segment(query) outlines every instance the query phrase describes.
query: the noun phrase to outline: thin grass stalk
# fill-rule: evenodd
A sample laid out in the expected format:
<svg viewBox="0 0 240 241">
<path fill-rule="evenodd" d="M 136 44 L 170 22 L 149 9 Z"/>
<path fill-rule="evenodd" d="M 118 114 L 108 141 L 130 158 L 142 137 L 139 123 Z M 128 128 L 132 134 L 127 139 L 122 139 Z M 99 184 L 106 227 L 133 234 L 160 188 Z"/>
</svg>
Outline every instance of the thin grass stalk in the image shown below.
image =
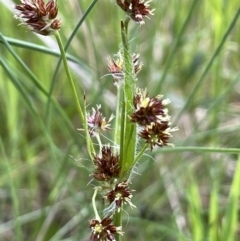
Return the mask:
<svg viewBox="0 0 240 241">
<path fill-rule="evenodd" d="M 42 122 L 31 101 L 28 96 L 28 95 L 25 91 L 22 86 L 16 78 L 12 73 L 12 72 L 6 63 L 1 59 L 0 58 L 0 62 L 3 67 L 3 68 L 10 78 L 10 79 L 15 87 L 19 92 L 25 101 L 31 113 L 37 122 L 45 137 L 48 142 L 50 147 L 51 150 L 53 146 L 53 144 L 50 137 L 46 131 L 46 130 Z M 52 153 L 54 153 L 53 151 Z"/>
<path fill-rule="evenodd" d="M 14 218 L 16 220 L 15 225 L 16 241 L 20 241 L 23 240 L 23 236 L 21 223 L 19 219 L 19 213 L 20 215 L 19 209 L 20 211 L 19 199 L 16 190 L 15 184 L 11 176 L 11 166 L 5 152 L 4 147 L 1 136 L 0 137 L 0 149 L 5 165 L 6 172 L 8 177 L 8 181 L 7 182 L 9 186 L 11 194 L 11 200 L 13 204 L 13 208 Z"/>
<path fill-rule="evenodd" d="M 39 89 L 45 94 L 48 95 L 47 91 L 45 90 L 38 79 L 27 66 L 22 60 L 15 52 L 10 45 L 5 39 L 3 35 L 0 32 L 0 38 L 5 46 L 6 46 L 8 50 L 13 56 L 17 61 L 23 68 L 31 78 L 34 83 L 38 88 Z"/>
<path fill-rule="evenodd" d="M 115 119 L 115 127 L 113 137 L 113 142 L 116 147 L 116 152 L 119 147 L 120 142 L 120 138 L 121 134 L 120 131 L 121 125 L 120 127 L 121 119 L 120 112 L 121 100 L 122 91 L 120 87 L 117 87 L 117 94 L 116 109 L 115 116 L 116 114 Z"/>
<path fill-rule="evenodd" d="M 50 97 L 46 89 L 45 88 L 39 80 L 16 53 L 8 42 L 6 38 L 0 33 L 0 38 L 2 42 L 7 48 L 8 50 L 12 55 L 15 59 L 26 72 L 36 87 L 46 96 L 50 98 Z M 71 122 L 70 122 L 62 108 L 58 103 L 56 100 L 51 97 L 51 100 L 61 115 L 61 116 L 64 120 L 72 136 L 74 136 L 77 144 L 78 142 L 78 140 L 76 135 L 75 133 L 77 132 L 73 131 L 73 130 Z M 24 46 L 27 47 L 27 46 L 28 45 Z"/>
<path fill-rule="evenodd" d="M 219 217 L 219 211 L 218 194 L 218 190 L 219 190 L 216 184 L 214 183 L 212 186 L 212 188 L 210 196 L 210 200 L 209 217 L 209 225 L 208 223 L 209 229 L 209 239 L 214 241 L 219 239 L 218 234 L 219 225 L 218 221 Z"/>
<path fill-rule="evenodd" d="M 123 114 L 124 122 L 124 126 L 121 126 L 121 132 L 124 133 L 123 141 L 123 146 L 120 146 L 123 150 L 120 162 L 121 170 L 120 178 L 125 175 L 129 176 L 128 175 L 134 161 L 136 148 L 136 126 L 131 123 L 128 115 L 133 112 L 133 104 L 132 104 L 134 92 L 135 81 L 135 77 L 130 48 L 128 40 L 128 33 L 127 31 L 128 27 L 129 19 L 126 19 L 126 21 L 121 23 L 121 32 L 122 40 L 124 55 L 125 79 L 124 84 L 124 98 L 123 102 L 124 108 L 123 107 L 124 112 Z"/>
<path fill-rule="evenodd" d="M 213 55 L 209 61 L 207 65 L 199 79 L 193 89 L 188 98 L 186 102 L 176 117 L 173 123 L 174 126 L 176 123 L 180 118 L 184 112 L 188 107 L 191 102 L 192 102 L 194 97 L 201 85 L 204 79 L 211 68 L 214 61 L 221 51 L 224 44 L 231 31 L 234 27 L 239 17 L 240 13 L 240 8 L 238 8 L 238 9 L 225 33 L 220 42 Z"/>
<path fill-rule="evenodd" d="M 91 11 L 95 5 L 98 1 L 99 0 L 93 0 L 84 14 L 80 19 L 73 31 L 68 39 L 66 44 L 64 48 L 65 53 L 66 52 L 76 34 L 79 29 L 84 21 Z M 57 77 L 58 72 L 60 68 L 61 62 L 61 57 L 58 61 L 55 71 L 53 75 L 49 92 L 49 98 L 47 103 L 46 112 L 45 122 L 48 127 L 49 121 L 50 103 L 50 99 L 52 95 L 55 84 Z"/>
<path fill-rule="evenodd" d="M 63 62 L 68 79 L 73 93 L 74 98 L 77 108 L 78 113 L 84 129 L 85 130 L 88 153 L 92 160 L 93 156 L 92 156 L 95 152 L 92 141 L 90 137 L 88 132 L 88 128 L 86 122 L 86 112 L 85 110 L 83 111 L 79 101 L 78 95 L 76 90 L 75 86 L 67 61 L 64 49 L 61 40 L 60 36 L 58 32 L 56 32 L 55 35 L 57 41 L 61 52 Z"/>
<path fill-rule="evenodd" d="M 51 49 L 47 47 L 40 45 L 24 41 L 17 39 L 13 39 L 15 38 L 8 37 L 2 34 L 2 36 L 0 39 L 0 44 L 2 44 L 6 45 L 6 41 L 9 45 L 30 50 L 36 51 L 57 57 L 61 57 L 61 54 L 59 50 Z M 85 64 L 79 59 L 70 54 L 66 53 L 66 58 L 71 62 L 79 64 L 81 66 Z M 85 66 L 84 66 L 85 68 L 87 67 Z"/>
<path fill-rule="evenodd" d="M 240 149 L 238 148 L 228 148 L 214 147 L 210 147 L 186 146 L 177 146 L 173 148 L 163 148 L 160 150 L 158 150 L 154 151 L 155 154 L 160 153 L 169 153 L 184 152 L 188 152 L 205 153 L 215 153 L 236 154 L 240 154 Z"/>
<path fill-rule="evenodd" d="M 69 82 L 73 93 L 73 95 L 77 108 L 80 120 L 81 120 L 82 124 L 84 123 L 84 116 L 79 100 L 77 92 L 75 86 L 67 61 L 65 51 L 63 47 L 63 45 L 60 36 L 58 32 L 57 32 L 53 35 L 55 35 L 59 48 L 61 53 L 62 59 L 67 76 Z"/>
<path fill-rule="evenodd" d="M 203 227 L 203 222 L 201 218 L 201 213 L 202 209 L 201 204 L 201 199 L 199 193 L 198 187 L 194 180 L 194 179 L 191 175 L 190 179 L 191 179 L 190 185 L 187 191 L 187 195 L 189 204 L 189 208 L 188 213 L 190 219 L 190 223 L 192 231 L 192 240 L 195 241 L 201 241 L 204 236 Z M 190 170 L 187 171 L 192 175 Z"/>
<path fill-rule="evenodd" d="M 156 88 L 156 92 L 159 93 L 162 91 L 162 87 L 166 79 L 167 74 L 170 67 L 173 62 L 173 59 L 176 53 L 183 35 L 190 21 L 196 7 L 199 1 L 200 0 L 194 0 L 191 6 L 187 16 L 183 24 L 181 29 L 174 42 L 171 51 L 168 56 L 166 62 L 162 75 Z"/>
<path fill-rule="evenodd" d="M 224 220 L 223 229 L 221 237 L 222 237 L 222 241 L 231 241 L 235 240 L 234 238 L 236 235 L 238 224 L 239 201 L 240 195 L 240 156 L 239 154 L 238 159 L 236 165 L 235 171 L 231 187 L 229 197 L 229 201 L 227 206 L 226 213 Z"/>
<path fill-rule="evenodd" d="M 74 229 L 78 227 L 82 223 L 86 220 L 87 216 L 86 210 L 84 209 L 79 210 L 79 213 L 78 213 L 74 216 L 65 224 L 59 229 L 49 241 L 58 241 L 60 240 L 70 232 Z"/>
<path fill-rule="evenodd" d="M 206 111 L 206 115 L 212 111 L 217 106 L 221 106 L 221 102 L 225 101 L 224 100 L 230 92 L 231 91 L 234 89 L 235 85 L 239 82 L 240 78 L 240 73 L 239 71 L 235 79 L 231 82 L 227 88 L 225 88 L 224 92 L 215 99 L 211 104 Z M 203 119 L 206 117 L 203 117 L 199 122 L 199 123 L 203 123 Z"/>
</svg>

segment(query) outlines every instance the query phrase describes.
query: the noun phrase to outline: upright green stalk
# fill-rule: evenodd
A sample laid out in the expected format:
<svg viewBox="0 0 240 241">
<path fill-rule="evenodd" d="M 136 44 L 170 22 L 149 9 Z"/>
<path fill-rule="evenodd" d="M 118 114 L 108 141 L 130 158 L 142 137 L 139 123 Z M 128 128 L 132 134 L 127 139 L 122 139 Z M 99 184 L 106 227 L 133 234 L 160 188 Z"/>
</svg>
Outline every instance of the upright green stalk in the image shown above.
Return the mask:
<svg viewBox="0 0 240 241">
<path fill-rule="evenodd" d="M 21 241 L 23 237 L 22 229 L 20 220 L 19 219 L 19 209 L 20 207 L 19 202 L 19 198 L 17 194 L 17 190 L 12 177 L 11 176 L 11 164 L 10 164 L 5 152 L 4 147 L 1 136 L 0 139 L 0 152 L 2 157 L 2 161 L 5 162 L 6 172 L 8 176 L 8 183 L 10 190 L 11 196 L 11 200 L 13 204 L 13 210 L 15 221 L 15 229 L 16 241 Z"/>
<path fill-rule="evenodd" d="M 223 224 L 221 240 L 224 241 L 230 241 L 234 240 L 238 227 L 238 216 L 239 208 L 240 188 L 240 156 L 238 156 L 238 160 L 236 162 L 235 172 L 234 175 L 229 196 L 228 204 L 226 210 L 225 219 Z"/>
<path fill-rule="evenodd" d="M 57 32 L 54 34 L 58 43 L 62 58 L 66 73 L 70 84 L 73 92 L 75 102 L 77 106 L 77 110 L 86 135 L 87 147 L 89 155 L 92 159 L 92 155 L 95 153 L 94 149 L 93 144 L 89 135 L 87 126 L 86 121 L 86 111 L 83 112 L 83 111 L 80 104 L 76 89 L 72 78 L 71 73 L 69 69 L 65 52 L 63 46 L 60 36 L 58 32 Z"/>
<path fill-rule="evenodd" d="M 133 112 L 133 105 L 132 103 L 134 94 L 135 84 L 135 76 L 131 52 L 127 35 L 128 28 L 129 18 L 124 22 L 121 22 L 121 30 L 123 47 L 124 55 L 124 70 L 125 74 L 124 89 L 122 116 L 123 119 L 121 129 L 122 134 L 121 139 L 121 145 L 122 143 L 120 157 L 121 173 L 120 178 L 127 177 L 134 161 L 135 156 L 136 144 L 136 125 L 132 124 L 129 118 L 129 114 Z"/>
<path fill-rule="evenodd" d="M 120 144 L 119 141 L 120 141 L 119 139 L 121 134 L 120 129 L 120 124 L 121 120 L 120 111 L 121 100 L 121 96 L 122 90 L 121 92 L 121 87 L 119 87 L 121 86 L 117 87 L 117 97 L 116 110 L 115 115 L 116 113 L 115 120 L 115 129 L 114 133 L 113 140 L 114 145 L 118 146 Z"/>
<path fill-rule="evenodd" d="M 133 99 L 135 82 L 135 77 L 131 53 L 127 35 L 128 28 L 129 18 L 125 22 L 121 22 L 121 29 L 123 49 L 124 61 L 124 82 L 122 110 L 121 122 L 120 151 L 120 162 L 121 170 L 120 179 L 127 179 L 129 175 L 134 162 L 136 146 L 136 125 L 130 122 L 129 114 L 133 112 L 133 107 L 132 103 Z M 114 222 L 116 226 L 122 226 L 122 210 L 121 210 L 115 214 Z M 116 238 L 117 241 L 121 241 L 121 235 L 117 235 Z"/>
</svg>

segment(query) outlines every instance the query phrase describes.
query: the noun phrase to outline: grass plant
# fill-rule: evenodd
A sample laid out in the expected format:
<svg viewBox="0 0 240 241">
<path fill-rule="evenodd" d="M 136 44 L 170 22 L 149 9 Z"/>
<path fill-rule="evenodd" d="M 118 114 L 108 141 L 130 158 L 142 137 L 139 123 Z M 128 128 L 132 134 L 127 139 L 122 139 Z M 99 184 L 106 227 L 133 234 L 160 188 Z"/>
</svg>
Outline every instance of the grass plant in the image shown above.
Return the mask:
<svg viewBox="0 0 240 241">
<path fill-rule="evenodd" d="M 7 241 L 13 240 L 58 241 L 100 240 L 93 232 L 98 224 L 109 217 L 113 220 L 109 229 L 117 241 L 131 240 L 186 241 L 240 241 L 240 137 L 240 99 L 239 44 L 240 40 L 239 23 L 240 8 L 237 0 L 226 1 L 212 0 L 190 0 L 150 1 L 150 9 L 155 9 L 154 15 L 148 15 L 150 19 L 144 18 L 145 24 L 128 11 L 128 18 L 122 4 L 126 4 L 132 0 L 80 0 L 58 1 L 58 16 L 61 20 L 61 29 L 49 37 L 36 34 L 25 28 L 12 16 L 16 14 L 14 5 L 22 3 L 17 0 L 0 1 L 1 12 L 0 17 L 0 163 L 0 240 Z M 133 98 L 142 94 L 136 87 L 147 90 L 150 97 L 161 94 L 172 102 L 167 106 L 172 117 L 172 125 L 179 129 L 170 140 L 176 147 L 158 147 L 149 145 L 137 135 L 145 127 L 139 115 L 131 116 L 135 110 Z M 113 159 L 119 155 L 120 172 L 108 182 L 100 181 L 97 162 L 109 152 L 108 143 L 111 147 Z M 130 192 L 126 204 L 118 210 L 101 197 L 111 190 L 117 190 L 119 183 L 128 185 L 123 194 Z M 96 115 L 107 116 L 102 129 L 108 130 L 108 121 L 113 113 L 115 117 L 111 122 L 111 132 L 102 132 L 93 138 L 92 120 Z M 143 62 L 142 70 L 136 75 L 134 53 L 140 53 L 139 61 Z M 136 119 L 141 123 L 137 126 L 133 124 Z M 116 89 L 113 79 L 120 84 Z M 98 109 L 105 114 L 99 115 Z M 119 230 L 120 225 L 124 234 Z M 122 79 L 125 84 L 121 86 Z"/>
</svg>

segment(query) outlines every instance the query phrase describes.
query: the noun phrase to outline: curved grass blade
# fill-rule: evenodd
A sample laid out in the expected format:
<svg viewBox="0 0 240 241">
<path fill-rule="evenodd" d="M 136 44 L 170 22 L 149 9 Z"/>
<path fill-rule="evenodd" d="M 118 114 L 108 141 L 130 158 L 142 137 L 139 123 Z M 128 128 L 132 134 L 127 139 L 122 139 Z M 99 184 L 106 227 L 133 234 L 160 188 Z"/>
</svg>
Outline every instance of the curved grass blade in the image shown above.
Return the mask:
<svg viewBox="0 0 240 241">
<path fill-rule="evenodd" d="M 188 107 L 191 102 L 192 102 L 193 98 L 198 90 L 207 74 L 211 68 L 214 61 L 221 51 L 222 48 L 228 36 L 235 25 L 237 21 L 240 14 L 240 8 L 239 8 L 232 20 L 223 37 L 220 43 L 216 49 L 212 57 L 209 61 L 207 65 L 199 79 L 196 84 L 189 96 L 186 102 L 182 108 L 173 122 L 173 125 L 176 125 L 176 123 L 180 118 L 184 112 Z"/>
<path fill-rule="evenodd" d="M 88 8 L 74 29 L 67 42 L 64 48 L 65 53 L 69 47 L 71 42 L 75 36 L 78 30 L 81 26 L 84 21 L 91 11 L 97 2 L 99 0 L 93 0 L 91 4 L 90 4 Z M 45 121 L 47 128 L 49 124 L 50 100 L 53 92 L 53 91 L 56 80 L 57 75 L 60 68 L 61 62 L 61 57 L 58 61 L 55 71 L 53 75 L 49 92 L 49 96 L 46 109 Z"/>
</svg>

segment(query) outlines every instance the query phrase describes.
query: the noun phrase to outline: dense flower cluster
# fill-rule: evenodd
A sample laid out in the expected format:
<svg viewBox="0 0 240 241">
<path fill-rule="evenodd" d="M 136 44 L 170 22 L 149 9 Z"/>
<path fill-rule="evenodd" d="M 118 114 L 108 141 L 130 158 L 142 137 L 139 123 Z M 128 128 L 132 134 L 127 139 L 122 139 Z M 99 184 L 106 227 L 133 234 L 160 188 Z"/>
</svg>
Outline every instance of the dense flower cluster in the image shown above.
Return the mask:
<svg viewBox="0 0 240 241">
<path fill-rule="evenodd" d="M 147 125 L 148 125 L 153 122 L 169 121 L 168 110 L 164 107 L 171 102 L 167 99 L 163 100 L 163 96 L 159 95 L 155 97 L 150 98 L 146 90 L 138 89 L 137 90 L 133 100 L 133 104 L 135 109 L 134 113 L 131 116 L 131 121 L 137 123 L 142 126 Z"/>
<path fill-rule="evenodd" d="M 110 204 L 114 204 L 114 209 L 117 209 L 115 210 L 120 211 L 121 208 L 124 203 L 128 203 L 131 207 L 135 207 L 131 202 L 132 194 L 132 190 L 129 189 L 128 184 L 125 180 L 124 182 L 121 182 L 115 185 L 114 189 L 113 189 L 106 194 L 105 196 L 109 202 Z"/>
<path fill-rule="evenodd" d="M 172 128 L 171 129 L 170 124 L 172 124 L 167 121 L 163 121 L 165 122 L 153 122 L 149 125 L 145 126 L 139 134 L 140 137 L 146 140 L 146 144 L 147 143 L 150 145 L 151 151 L 155 145 L 162 147 L 165 146 L 174 146 L 173 144 L 168 142 L 169 138 L 173 135 L 170 133 L 178 130 L 178 128 Z"/>
<path fill-rule="evenodd" d="M 149 15 L 153 15 L 153 10 L 149 8 L 149 2 L 152 0 L 145 2 L 143 1 L 145 0 L 116 0 L 117 4 L 121 7 L 121 9 L 127 13 L 129 17 L 141 25 L 145 23 L 143 19 L 144 18 L 146 17 L 149 18 Z"/>
<path fill-rule="evenodd" d="M 117 58 L 116 59 L 108 58 L 108 68 L 109 72 L 112 76 L 116 85 L 120 85 L 123 83 L 124 75 L 124 66 L 123 57 L 120 52 L 117 55 L 116 53 Z M 132 55 L 132 61 L 135 75 L 136 75 L 141 71 L 143 63 L 139 62 L 139 56 L 141 55 L 133 53 L 135 54 Z"/>
<path fill-rule="evenodd" d="M 89 133 L 91 136 L 95 136 L 99 134 L 102 131 L 109 131 L 110 129 L 110 123 L 111 121 L 114 117 L 112 114 L 109 119 L 107 119 L 104 117 L 103 116 L 100 110 L 101 110 L 101 105 L 97 105 L 96 111 L 93 107 L 92 110 L 92 114 L 90 114 L 88 113 L 87 117 L 87 121 L 89 128 Z"/>
<path fill-rule="evenodd" d="M 170 117 L 168 114 L 168 110 L 165 106 L 171 102 L 167 99 L 163 99 L 163 96 L 159 95 L 155 97 L 150 98 L 146 90 L 137 89 L 136 94 L 133 99 L 134 111 L 131 115 L 130 118 L 132 122 L 137 123 L 140 127 L 139 136 L 145 140 L 150 145 L 151 151 L 155 145 L 162 147 L 163 146 L 169 146 L 169 145 L 173 146 L 174 145 L 168 142 L 168 141 L 171 136 L 171 132 L 178 130 L 177 128 L 171 128 Z"/>
<path fill-rule="evenodd" d="M 50 35 L 54 33 L 56 31 L 60 29 L 61 25 L 61 21 L 58 19 L 56 19 L 58 12 L 58 10 L 57 5 L 55 0 L 49 0 L 46 5 L 43 0 L 21 0 L 22 4 L 16 5 L 15 7 L 18 12 L 15 16 L 18 19 L 31 30 L 39 34 L 44 35 Z"/>
<path fill-rule="evenodd" d="M 96 219 L 92 219 L 89 221 L 89 225 L 92 231 L 92 233 L 90 239 L 92 241 L 114 241 L 116 240 L 114 236 L 116 234 L 124 235 L 123 234 L 121 227 L 117 227 L 112 224 L 112 218 L 108 217 L 103 218 L 105 219 L 100 220 Z"/>
<path fill-rule="evenodd" d="M 120 173 L 121 169 L 119 165 L 119 155 L 114 155 L 112 152 L 111 148 L 107 146 L 103 146 L 101 151 L 101 155 L 95 155 L 94 158 L 95 171 L 94 172 L 92 175 L 96 180 L 101 181 L 109 181 L 113 178 L 118 178 Z"/>
</svg>

